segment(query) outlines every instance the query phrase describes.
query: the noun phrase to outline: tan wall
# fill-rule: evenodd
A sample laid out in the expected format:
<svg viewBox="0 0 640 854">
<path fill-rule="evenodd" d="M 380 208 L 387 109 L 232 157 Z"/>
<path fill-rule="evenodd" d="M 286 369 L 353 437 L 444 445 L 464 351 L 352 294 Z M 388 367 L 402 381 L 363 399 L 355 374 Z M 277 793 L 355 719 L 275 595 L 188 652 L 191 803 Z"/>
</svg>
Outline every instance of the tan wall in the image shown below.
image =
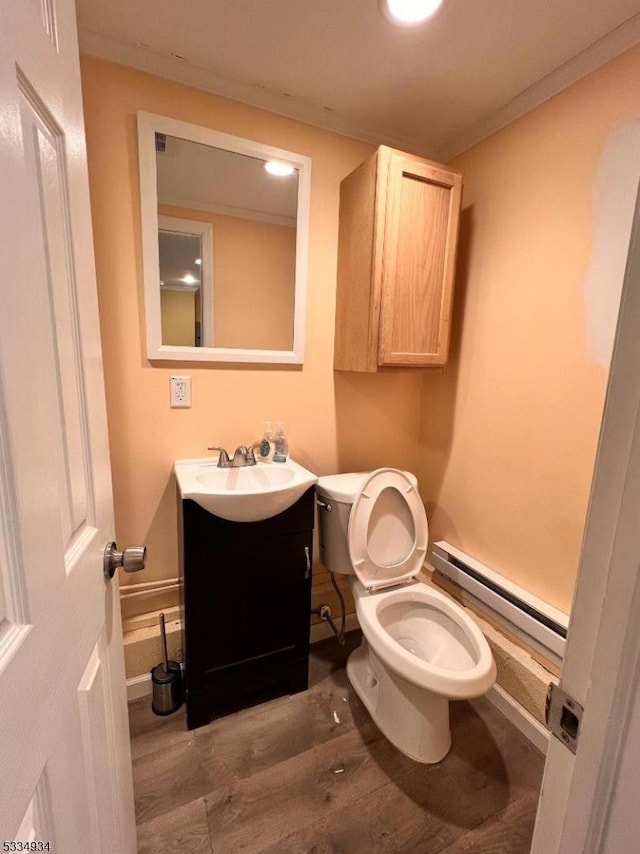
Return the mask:
<svg viewBox="0 0 640 854">
<path fill-rule="evenodd" d="M 293 456 L 319 474 L 384 465 L 416 469 L 421 379 L 416 373 L 367 377 L 334 375 L 332 367 L 338 220 L 339 182 L 373 150 L 367 145 L 136 71 L 91 58 L 82 59 L 82 69 L 89 166 L 118 543 L 148 543 L 148 568 L 130 580 L 134 583 L 172 577 L 177 574 L 176 514 L 172 465 L 175 458 L 205 456 L 207 444 L 221 444 L 231 449 L 258 436 L 262 419 L 284 419 Z M 302 369 L 217 367 L 178 363 L 151 366 L 144 354 L 136 122 L 137 109 L 170 116 L 308 155 L 312 160 L 309 272 L 305 363 Z M 169 376 L 177 371 L 192 376 L 192 409 L 169 409 Z M 165 606 L 166 593 L 154 597 L 138 596 L 124 602 L 125 615 Z M 326 585 L 326 575 L 318 573 L 317 585 Z"/>
<path fill-rule="evenodd" d="M 161 290 L 160 298 L 161 312 L 162 342 L 167 345 L 180 345 L 193 346 L 195 337 L 195 322 L 196 312 L 195 293 L 166 290 Z"/>
<path fill-rule="evenodd" d="M 443 538 L 565 611 L 570 609 L 603 406 L 609 359 L 640 166 L 640 49 L 635 48 L 453 161 L 464 173 L 463 212 L 451 364 L 445 373 L 423 378 L 419 478 L 431 524 L 432 540 Z"/>
<path fill-rule="evenodd" d="M 213 227 L 214 309 L 214 343 L 216 347 L 291 350 L 293 346 L 293 326 L 296 230 L 287 226 L 159 204 L 159 214 L 211 223 Z"/>
<path fill-rule="evenodd" d="M 125 68 L 86 57 L 82 67 L 118 542 L 147 541 L 150 566 L 133 582 L 175 577 L 177 557 L 172 463 L 175 458 L 201 455 L 213 441 L 232 448 L 256 435 L 263 418 L 285 419 L 294 456 L 320 474 L 390 465 L 417 470 L 434 540 L 445 538 L 562 609 L 568 610 L 573 589 L 607 377 L 608 362 L 640 163 L 640 50 L 635 48 L 457 159 L 465 180 L 451 363 L 444 373 L 391 372 L 378 375 L 333 374 L 332 365 L 339 182 L 372 150 L 363 144 Z M 144 355 L 135 111 L 139 109 L 169 115 L 309 155 L 313 159 L 306 361 L 302 370 L 179 365 L 151 366 Z M 168 407 L 168 378 L 177 368 L 193 377 L 193 408 L 173 411 Z M 164 594 L 127 600 L 124 613 L 142 612 L 165 604 Z M 326 590 L 326 575 L 319 573 L 315 594 Z"/>
</svg>

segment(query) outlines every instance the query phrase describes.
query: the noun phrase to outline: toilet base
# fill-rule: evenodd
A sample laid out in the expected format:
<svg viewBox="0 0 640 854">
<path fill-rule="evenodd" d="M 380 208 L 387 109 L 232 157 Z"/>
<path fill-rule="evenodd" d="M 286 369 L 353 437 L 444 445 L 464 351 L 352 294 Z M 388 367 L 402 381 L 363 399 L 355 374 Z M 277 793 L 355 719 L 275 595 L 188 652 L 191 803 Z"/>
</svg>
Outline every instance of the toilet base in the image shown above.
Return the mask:
<svg viewBox="0 0 640 854">
<path fill-rule="evenodd" d="M 418 762 L 432 764 L 440 761 L 448 754 L 451 744 L 451 737 L 449 721 L 449 699 L 413 685 L 387 669 L 380 661 L 364 638 L 362 644 L 349 656 L 346 669 L 350 682 L 378 727 L 391 743 L 404 754 Z"/>
</svg>

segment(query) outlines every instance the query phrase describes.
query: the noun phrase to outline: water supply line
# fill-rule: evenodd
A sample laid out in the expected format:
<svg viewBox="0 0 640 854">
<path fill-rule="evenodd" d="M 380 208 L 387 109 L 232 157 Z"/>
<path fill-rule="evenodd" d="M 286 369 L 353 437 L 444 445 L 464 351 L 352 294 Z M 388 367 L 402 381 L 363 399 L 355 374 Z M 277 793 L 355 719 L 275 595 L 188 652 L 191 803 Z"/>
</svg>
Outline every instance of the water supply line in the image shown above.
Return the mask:
<svg viewBox="0 0 640 854">
<path fill-rule="evenodd" d="M 335 579 L 334 572 L 329 572 L 331 583 L 336 593 L 340 603 L 341 611 L 341 625 L 339 630 L 333 618 L 331 608 L 327 603 L 323 604 L 318 608 L 310 610 L 312 614 L 319 615 L 322 620 L 328 623 L 335 635 L 340 645 L 345 646 L 345 636 L 346 608 L 344 598 Z"/>
<path fill-rule="evenodd" d="M 330 579 L 340 603 L 341 611 L 341 627 L 338 635 L 338 639 L 341 645 L 345 645 L 345 634 L 346 612 L 346 608 L 344 598 L 335 578 L 335 574 L 330 571 Z"/>
</svg>

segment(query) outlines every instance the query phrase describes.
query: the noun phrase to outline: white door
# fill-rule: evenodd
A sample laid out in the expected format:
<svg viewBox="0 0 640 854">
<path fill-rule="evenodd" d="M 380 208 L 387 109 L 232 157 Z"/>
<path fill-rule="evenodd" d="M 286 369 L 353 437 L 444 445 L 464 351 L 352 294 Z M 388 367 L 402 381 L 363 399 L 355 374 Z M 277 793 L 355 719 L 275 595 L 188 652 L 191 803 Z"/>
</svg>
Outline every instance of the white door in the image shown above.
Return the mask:
<svg viewBox="0 0 640 854">
<path fill-rule="evenodd" d="M 18 840 L 13 850 L 134 854 L 136 846 L 117 584 L 105 582 L 102 571 L 102 553 L 113 532 L 113 514 L 75 18 L 73 0 L 1 0 L 0 17 L 0 843 Z M 27 840 L 44 844 L 24 850 Z"/>
<path fill-rule="evenodd" d="M 609 854 L 636 854 L 640 846 L 640 207 L 637 203 L 631 238 L 609 384 L 576 591 L 571 616 L 561 685 L 584 709 L 575 757 L 558 739 L 551 736 L 532 848 L 534 854 Z"/>
</svg>

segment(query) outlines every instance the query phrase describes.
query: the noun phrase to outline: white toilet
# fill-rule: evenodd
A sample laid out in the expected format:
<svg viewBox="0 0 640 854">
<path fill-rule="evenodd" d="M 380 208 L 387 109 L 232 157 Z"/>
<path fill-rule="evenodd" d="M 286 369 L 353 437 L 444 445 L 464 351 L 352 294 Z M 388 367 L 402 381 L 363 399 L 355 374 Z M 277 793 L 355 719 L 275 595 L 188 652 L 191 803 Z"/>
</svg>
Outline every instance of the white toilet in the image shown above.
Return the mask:
<svg viewBox="0 0 640 854">
<path fill-rule="evenodd" d="M 494 684 L 497 669 L 485 637 L 463 609 L 427 584 L 414 580 L 425 560 L 428 542 L 428 523 L 415 476 L 407 472 L 386 468 L 367 473 L 352 473 L 321 477 L 316 485 L 319 521 L 320 559 L 331 572 L 350 575 L 357 615 L 363 634 L 362 644 L 348 657 L 347 669 L 349 680 L 383 734 L 401 751 L 418 762 L 435 763 L 445 757 L 450 747 L 449 700 L 479 697 Z"/>
</svg>

